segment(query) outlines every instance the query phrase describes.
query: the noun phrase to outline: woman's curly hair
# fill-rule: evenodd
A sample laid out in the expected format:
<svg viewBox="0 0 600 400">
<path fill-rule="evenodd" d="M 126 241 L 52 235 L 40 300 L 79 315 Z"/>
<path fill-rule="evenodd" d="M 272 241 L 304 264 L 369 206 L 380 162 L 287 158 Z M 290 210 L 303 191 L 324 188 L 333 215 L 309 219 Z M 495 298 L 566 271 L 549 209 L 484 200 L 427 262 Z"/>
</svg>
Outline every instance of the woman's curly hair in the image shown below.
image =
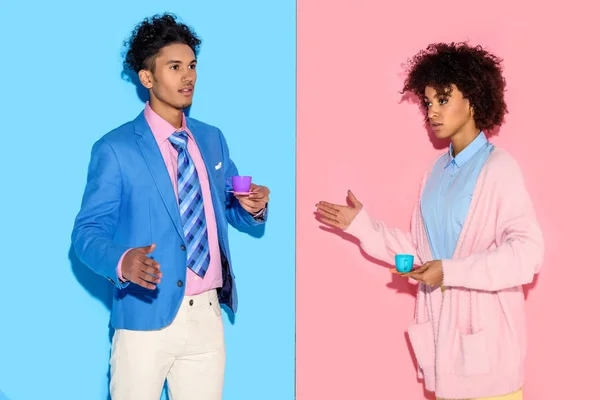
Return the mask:
<svg viewBox="0 0 600 400">
<path fill-rule="evenodd" d="M 197 54 L 201 41 L 190 27 L 177 21 L 175 16 L 169 13 L 161 14 L 145 19 L 135 27 L 129 39 L 125 41 L 126 54 L 124 61 L 124 66 L 126 70 L 131 70 L 137 73 L 143 69 L 153 70 L 155 66 L 155 61 L 158 54 L 163 47 L 176 43 L 187 44 Z"/>
<path fill-rule="evenodd" d="M 408 73 L 402 93 L 411 92 L 422 98 L 427 86 L 434 88 L 438 93 L 448 93 L 453 83 L 473 107 L 475 123 L 478 129 L 489 131 L 503 123 L 504 117 L 508 112 L 504 97 L 506 83 L 502 73 L 502 60 L 479 46 L 472 47 L 464 42 L 457 43 L 437 43 L 431 44 L 412 58 L 407 65 Z"/>
</svg>

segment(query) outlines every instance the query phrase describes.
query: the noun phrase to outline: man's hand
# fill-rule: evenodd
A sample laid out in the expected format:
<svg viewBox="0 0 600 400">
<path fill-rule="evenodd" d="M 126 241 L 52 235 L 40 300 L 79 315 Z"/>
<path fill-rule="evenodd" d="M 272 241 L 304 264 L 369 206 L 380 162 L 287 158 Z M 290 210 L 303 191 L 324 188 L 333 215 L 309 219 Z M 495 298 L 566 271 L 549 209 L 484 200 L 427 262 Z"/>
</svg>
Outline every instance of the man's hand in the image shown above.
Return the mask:
<svg viewBox="0 0 600 400">
<path fill-rule="evenodd" d="M 147 256 L 147 255 L 155 250 L 156 246 L 157 245 L 153 244 L 149 246 L 131 249 L 124 257 L 121 268 L 121 273 L 124 279 L 143 287 L 153 290 L 156 288 L 156 284 L 160 283 L 162 275 L 159 264 L 153 259 Z"/>
<path fill-rule="evenodd" d="M 265 186 L 251 184 L 250 195 L 244 195 L 236 194 L 235 196 L 238 200 L 241 206 L 247 211 L 252 214 L 258 213 L 260 211 L 265 208 L 269 200 L 270 190 Z"/>
</svg>

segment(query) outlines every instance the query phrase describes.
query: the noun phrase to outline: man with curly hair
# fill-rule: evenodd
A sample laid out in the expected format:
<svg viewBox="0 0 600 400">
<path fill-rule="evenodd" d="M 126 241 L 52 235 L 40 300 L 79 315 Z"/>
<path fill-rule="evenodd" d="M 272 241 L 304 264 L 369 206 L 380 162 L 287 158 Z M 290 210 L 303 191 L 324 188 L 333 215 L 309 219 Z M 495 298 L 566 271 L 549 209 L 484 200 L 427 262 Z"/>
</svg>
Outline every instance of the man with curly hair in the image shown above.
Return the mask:
<svg viewBox="0 0 600 400">
<path fill-rule="evenodd" d="M 127 44 L 124 66 L 138 74 L 141 83 L 149 92 L 149 100 L 138 117 L 106 134 L 94 144 L 81 209 L 76 218 L 72 238 L 76 253 L 83 263 L 115 285 L 110 323 L 115 328 L 110 364 L 110 392 L 113 400 L 159 399 L 166 378 L 171 400 L 221 399 L 225 364 L 225 350 L 220 302 L 236 312 L 237 298 L 228 239 L 228 223 L 240 229 L 265 224 L 269 188 L 252 184 L 249 193 L 232 193 L 227 183 L 229 178 L 239 174 L 230 156 L 226 140 L 218 128 L 185 116 L 184 109 L 191 106 L 196 80 L 196 55 L 201 41 L 189 27 L 179 22 L 170 13 L 145 19 L 134 30 Z"/>
<path fill-rule="evenodd" d="M 507 109 L 504 101 L 505 81 L 502 75 L 501 60 L 479 46 L 472 47 L 465 43 L 437 43 L 418 53 L 409 63 L 409 73 L 403 89 L 421 97 L 427 122 L 438 138 L 451 140 L 448 151 L 435 159 L 422 180 L 419 200 L 413 211 L 409 234 L 386 226 L 383 222 L 373 219 L 352 192 L 348 190 L 349 206 L 321 201 L 316 205 L 320 221 L 343 230 L 359 239 L 362 248 L 373 257 L 394 265 L 396 254 L 413 254 L 417 268 L 402 275 L 418 283 L 415 320 L 407 329 L 418 364 L 418 376 L 424 379 L 426 389 L 434 392 L 439 399 L 522 399 L 526 337 L 523 285 L 530 283 L 539 271 L 543 259 L 544 241 L 521 171 L 515 160 L 504 150 L 493 145 L 485 135 L 503 122 Z"/>
</svg>

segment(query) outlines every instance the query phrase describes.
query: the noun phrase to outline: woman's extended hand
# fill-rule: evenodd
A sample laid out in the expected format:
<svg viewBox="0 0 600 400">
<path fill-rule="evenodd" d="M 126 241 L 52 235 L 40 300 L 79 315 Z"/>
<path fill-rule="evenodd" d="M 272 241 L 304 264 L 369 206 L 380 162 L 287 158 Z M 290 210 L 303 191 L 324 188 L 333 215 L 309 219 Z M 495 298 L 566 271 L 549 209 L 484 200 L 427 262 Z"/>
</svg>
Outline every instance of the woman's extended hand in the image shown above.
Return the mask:
<svg viewBox="0 0 600 400">
<path fill-rule="evenodd" d="M 363 206 L 356 198 L 353 193 L 349 190 L 347 195 L 351 206 L 340 205 L 322 201 L 316 204 L 318 214 L 321 221 L 326 224 L 343 230 L 347 229 L 358 213 L 359 213 Z"/>
</svg>

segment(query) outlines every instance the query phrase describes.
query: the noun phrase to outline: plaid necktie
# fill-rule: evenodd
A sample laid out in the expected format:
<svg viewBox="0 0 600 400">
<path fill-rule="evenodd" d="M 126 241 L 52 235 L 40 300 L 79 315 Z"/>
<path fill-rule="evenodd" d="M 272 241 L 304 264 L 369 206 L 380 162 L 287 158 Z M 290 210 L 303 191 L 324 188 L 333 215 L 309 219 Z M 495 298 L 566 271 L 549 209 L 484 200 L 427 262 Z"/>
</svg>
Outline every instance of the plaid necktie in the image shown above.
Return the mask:
<svg viewBox="0 0 600 400">
<path fill-rule="evenodd" d="M 169 138 L 170 142 L 178 152 L 178 167 L 177 171 L 179 206 L 182 226 L 187 248 L 187 266 L 198 275 L 204 277 L 209 265 L 210 260 L 207 228 L 202 195 L 199 178 L 190 155 L 187 149 L 188 135 L 183 131 L 173 133 Z"/>
</svg>

